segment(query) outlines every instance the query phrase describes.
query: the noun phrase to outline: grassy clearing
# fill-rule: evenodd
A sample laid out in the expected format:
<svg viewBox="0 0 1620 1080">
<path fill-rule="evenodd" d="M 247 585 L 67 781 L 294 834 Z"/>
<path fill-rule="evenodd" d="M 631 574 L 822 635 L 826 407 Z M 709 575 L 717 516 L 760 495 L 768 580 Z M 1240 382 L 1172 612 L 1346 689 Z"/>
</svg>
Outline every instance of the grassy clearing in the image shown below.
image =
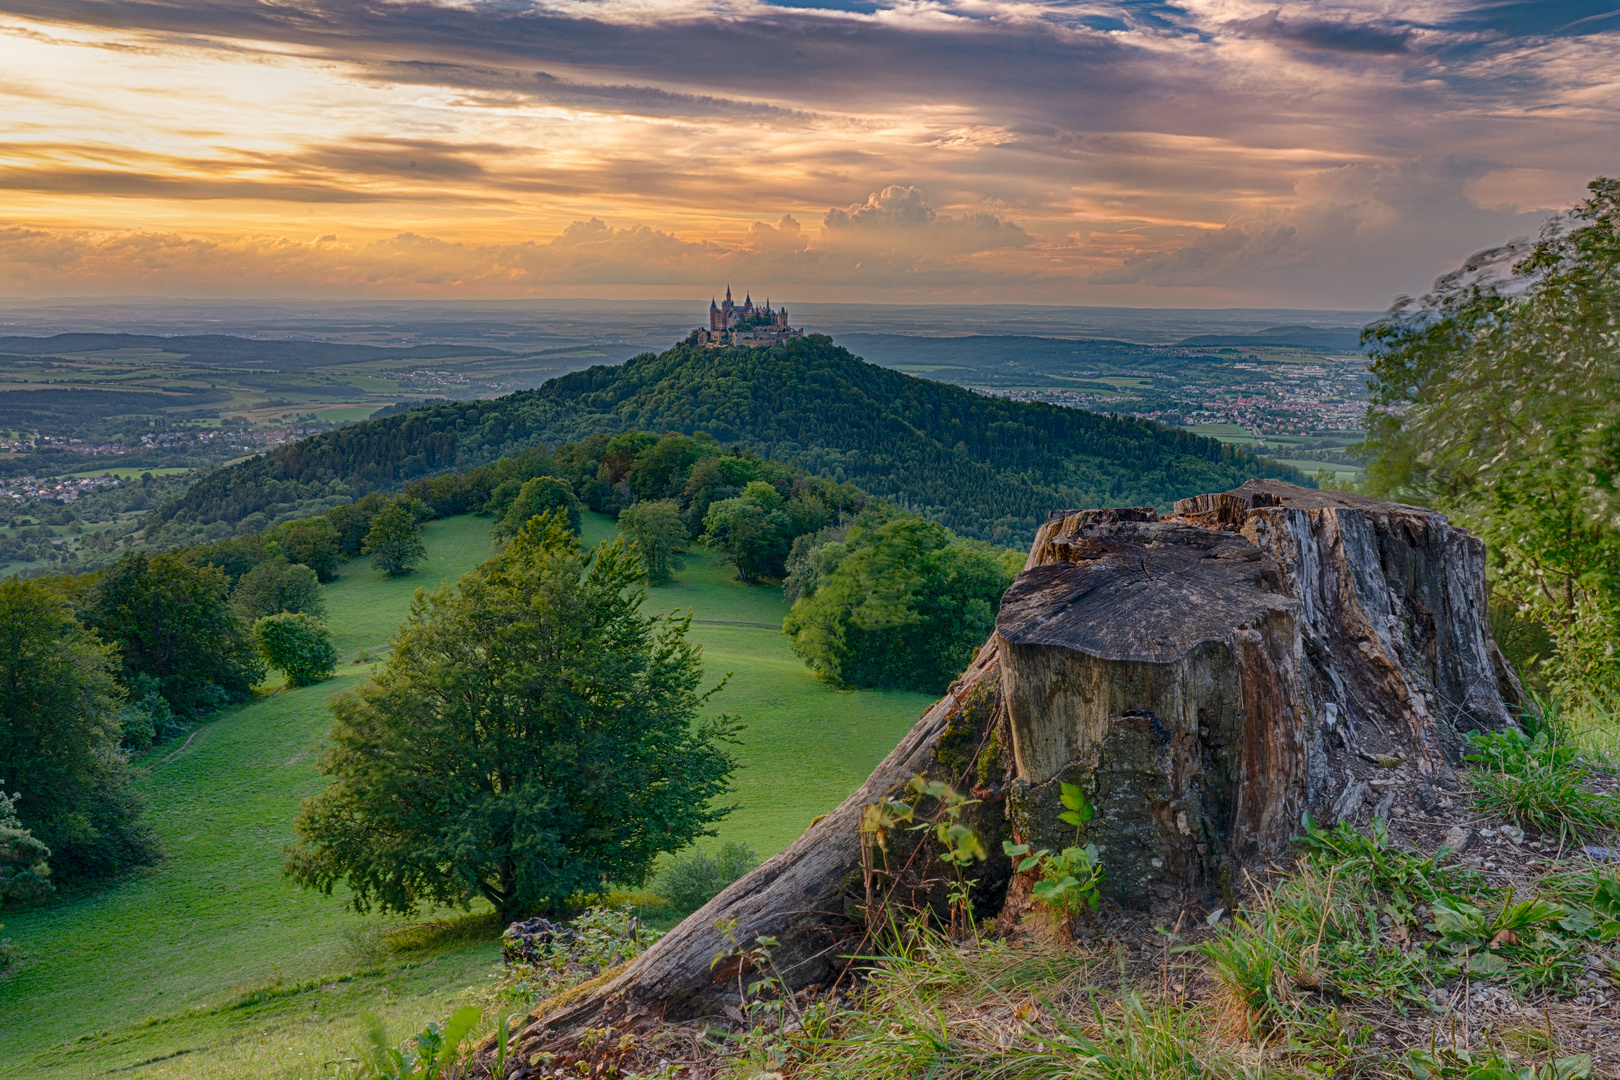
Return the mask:
<svg viewBox="0 0 1620 1080">
<path fill-rule="evenodd" d="M 6 929 L 23 959 L 0 983 L 0 1076 L 81 1077 L 138 1066 L 140 1077 L 299 1077 L 330 1074 L 318 1066 L 363 1038 L 362 1012 L 378 1012 L 397 1038 L 446 1013 L 467 989 L 486 982 L 498 959 L 497 928 L 483 912 L 428 914 L 416 922 L 346 912 L 340 900 L 296 891 L 280 878 L 281 855 L 298 802 L 318 789 L 322 780 L 312 767 L 329 722 L 327 698 L 351 687 L 371 668 L 344 663 L 337 678 L 314 687 L 285 690 L 215 718 L 170 760 L 179 743 L 158 749 L 145 760 L 147 805 L 168 855 L 157 868 L 90 895 L 32 911 L 6 912 Z M 768 856 L 849 793 L 929 702 L 923 694 L 837 692 L 812 679 L 777 630 L 785 610 L 779 590 L 745 586 L 707 552 L 695 552 L 676 583 L 652 591 L 651 610 L 691 609 L 709 673 L 734 675 L 716 706 L 747 718 L 734 813 L 721 827 L 721 840 L 743 841 Z M 377 651 L 407 613 L 414 590 L 456 577 L 489 555 L 488 520 L 469 516 L 426 524 L 427 563 L 409 579 L 381 580 L 363 559 L 351 561 L 326 595 L 334 637 L 346 660 L 361 646 Z M 615 535 L 611 520 L 587 514 L 584 530 L 588 543 Z"/>
</svg>

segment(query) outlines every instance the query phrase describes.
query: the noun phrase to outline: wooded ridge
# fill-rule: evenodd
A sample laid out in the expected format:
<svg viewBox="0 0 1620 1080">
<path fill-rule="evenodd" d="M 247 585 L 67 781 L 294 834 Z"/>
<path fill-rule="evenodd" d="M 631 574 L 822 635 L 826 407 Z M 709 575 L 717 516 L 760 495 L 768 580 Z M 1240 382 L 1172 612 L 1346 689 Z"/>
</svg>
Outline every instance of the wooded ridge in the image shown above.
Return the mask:
<svg viewBox="0 0 1620 1080">
<path fill-rule="evenodd" d="M 206 477 L 154 514 L 151 524 L 239 523 L 255 514 L 282 518 L 322 500 L 345 501 L 368 491 L 391 489 L 415 478 L 487 462 L 521 449 L 632 429 L 711 434 L 723 443 L 740 443 L 766 456 L 856 484 L 980 539 L 1027 541 L 1052 506 L 1127 504 L 1167 507 L 1176 498 L 1262 476 L 1308 483 L 1297 471 L 1213 440 L 1158 425 L 1043 404 L 999 399 L 867 364 L 822 334 L 768 348 L 708 349 L 686 341 L 661 354 L 643 354 L 619 366 L 596 366 L 496 400 L 437 404 L 305 439 Z"/>
</svg>

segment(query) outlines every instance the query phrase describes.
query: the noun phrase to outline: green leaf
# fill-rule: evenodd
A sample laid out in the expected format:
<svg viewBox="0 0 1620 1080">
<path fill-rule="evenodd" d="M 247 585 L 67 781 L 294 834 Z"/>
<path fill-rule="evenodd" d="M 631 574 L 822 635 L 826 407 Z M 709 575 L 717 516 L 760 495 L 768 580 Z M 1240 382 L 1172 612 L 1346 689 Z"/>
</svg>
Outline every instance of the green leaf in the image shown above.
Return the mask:
<svg viewBox="0 0 1620 1080">
<path fill-rule="evenodd" d="M 1062 782 L 1060 788 L 1062 805 L 1077 815 L 1078 820 L 1069 823 L 1078 825 L 1092 819 L 1093 813 L 1092 809 L 1083 791 L 1078 785 Z M 1068 821 L 1068 817 L 1064 815 L 1063 820 Z"/>
</svg>

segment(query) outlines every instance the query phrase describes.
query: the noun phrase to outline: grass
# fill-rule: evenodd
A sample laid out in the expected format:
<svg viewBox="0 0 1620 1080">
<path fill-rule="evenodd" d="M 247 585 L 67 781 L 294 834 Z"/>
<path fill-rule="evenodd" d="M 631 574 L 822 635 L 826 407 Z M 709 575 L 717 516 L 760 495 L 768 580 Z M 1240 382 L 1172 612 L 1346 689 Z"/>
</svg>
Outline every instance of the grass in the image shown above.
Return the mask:
<svg viewBox="0 0 1620 1080">
<path fill-rule="evenodd" d="M 298 803 L 322 785 L 313 763 L 329 723 L 327 699 L 355 685 L 370 668 L 344 663 L 335 679 L 310 688 L 284 690 L 213 718 L 168 762 L 178 742 L 144 759 L 149 816 L 168 853 L 161 865 L 88 895 L 32 910 L 6 912 L 6 933 L 19 947 L 21 962 L 0 981 L 0 1076 L 72 1078 L 138 1067 L 140 1077 L 300 1077 L 317 1075 L 339 1046 L 363 1040 L 362 1012 L 377 1012 L 397 1037 L 446 1012 L 464 990 L 485 981 L 497 962 L 496 927 L 484 913 L 428 913 L 416 921 L 348 913 L 340 899 L 296 891 L 280 877 L 280 861 Z M 650 610 L 691 609 L 710 675 L 734 674 L 716 706 L 747 719 L 735 800 L 741 808 L 721 825 L 719 840 L 746 842 L 763 856 L 776 851 L 855 788 L 930 701 L 920 693 L 839 693 L 812 679 L 777 629 L 785 609 L 779 590 L 741 585 L 713 555 L 699 551 L 671 585 L 651 590 Z M 468 516 L 426 524 L 427 563 L 410 578 L 383 581 L 363 559 L 350 562 L 325 593 L 334 637 L 344 656 L 383 644 L 406 614 L 415 589 L 457 577 L 490 554 L 487 519 Z M 583 525 L 587 543 L 613 536 L 612 521 L 591 513 Z"/>
</svg>

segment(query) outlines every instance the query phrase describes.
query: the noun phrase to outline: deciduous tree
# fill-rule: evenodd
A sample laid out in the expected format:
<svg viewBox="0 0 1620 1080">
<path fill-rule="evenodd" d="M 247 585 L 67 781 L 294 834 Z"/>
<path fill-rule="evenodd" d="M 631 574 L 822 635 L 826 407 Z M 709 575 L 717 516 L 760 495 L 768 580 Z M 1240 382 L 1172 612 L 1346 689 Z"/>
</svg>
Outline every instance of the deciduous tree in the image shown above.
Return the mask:
<svg viewBox="0 0 1620 1080">
<path fill-rule="evenodd" d="M 642 570 L 621 540 L 584 553 L 560 511 L 527 523 L 501 553 L 450 587 L 419 596 L 384 668 L 371 682 L 334 700 L 335 728 L 322 765 L 331 780 L 326 791 L 305 803 L 296 824 L 301 843 L 289 852 L 287 872 L 301 883 L 328 891 L 345 881 L 354 907 L 409 912 L 422 903 L 461 904 L 483 895 L 506 918 L 560 906 L 610 880 L 641 881 L 655 857 L 704 836 L 728 808 L 714 806 L 736 764 L 725 748 L 736 727 L 730 718 L 701 719 L 699 648 L 685 640 L 687 619 L 640 615 Z"/>
<path fill-rule="evenodd" d="M 688 535 L 678 504 L 671 500 L 652 500 L 635 503 L 621 512 L 617 522 L 621 533 L 634 544 L 652 584 L 665 584 L 671 579 L 672 571 L 680 565 L 679 555 L 687 549 Z"/>
<path fill-rule="evenodd" d="M 331 676 L 336 668 L 337 654 L 329 631 L 324 623 L 308 614 L 284 612 L 259 618 L 254 625 L 254 635 L 257 648 L 267 664 L 284 672 L 292 686 L 306 686 Z"/>
<path fill-rule="evenodd" d="M 1367 333 L 1372 345 L 1374 405 L 1369 414 L 1369 486 L 1372 492 L 1435 505 L 1487 541 L 1491 559 L 1495 603 L 1544 626 L 1557 646 L 1547 673 L 1573 692 L 1613 685 L 1617 671 L 1616 638 L 1620 631 L 1620 272 L 1620 181 L 1600 178 L 1590 185 L 1591 197 L 1552 229 L 1503 278 L 1491 279 L 1483 271 L 1512 257 L 1511 251 L 1489 253 L 1441 280 L 1421 301 L 1404 300 Z"/>
<path fill-rule="evenodd" d="M 258 565 L 241 577 L 232 591 L 231 602 L 242 617 L 250 623 L 259 618 L 284 612 L 303 613 L 319 618 L 325 618 L 325 606 L 316 572 L 306 564 L 292 563 L 284 558 L 278 557 Z"/>
<path fill-rule="evenodd" d="M 420 537 L 420 526 L 411 512 L 400 505 L 391 505 L 374 515 L 361 552 L 370 556 L 374 567 L 390 578 L 409 574 L 427 554 Z"/>
<path fill-rule="evenodd" d="M 12 579 L 0 582 L 0 756 L 15 797 L 8 805 L 39 844 L 49 849 L 58 876 L 68 880 L 112 873 L 154 858 L 157 844 L 140 819 L 141 803 L 132 786 L 129 767 L 119 750 L 121 731 L 117 652 L 75 620 L 66 603 L 42 583 Z"/>
<path fill-rule="evenodd" d="M 228 579 L 222 570 L 212 565 L 191 566 L 178 554 L 149 555 L 131 552 L 107 569 L 93 589 L 84 615 L 87 622 L 121 650 L 126 684 L 142 673 L 156 681 L 165 700 L 179 713 L 194 713 L 243 699 L 265 671 L 252 646 L 248 626 L 230 605 Z"/>
<path fill-rule="evenodd" d="M 855 527 L 846 541 L 831 541 L 818 552 L 819 575 L 794 605 L 783 626 L 795 650 L 820 676 L 838 685 L 903 687 L 938 693 L 965 667 L 991 630 L 1001 597 L 1022 566 L 1023 557 L 958 537 L 939 524 L 905 516 L 873 528 Z"/>
</svg>

